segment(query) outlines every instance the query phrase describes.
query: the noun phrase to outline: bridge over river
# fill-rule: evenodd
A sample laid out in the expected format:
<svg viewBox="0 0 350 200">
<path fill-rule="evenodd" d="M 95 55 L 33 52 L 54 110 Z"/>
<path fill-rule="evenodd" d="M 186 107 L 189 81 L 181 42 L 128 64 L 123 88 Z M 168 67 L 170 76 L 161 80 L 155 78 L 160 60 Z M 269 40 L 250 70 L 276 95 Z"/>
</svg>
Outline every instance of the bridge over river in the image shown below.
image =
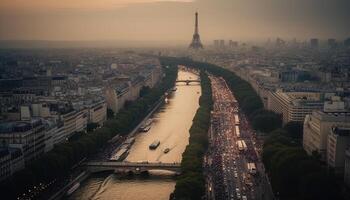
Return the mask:
<svg viewBox="0 0 350 200">
<path fill-rule="evenodd" d="M 187 79 L 183 80 L 176 80 L 176 83 L 181 83 L 182 82 L 187 84 L 185 85 L 189 85 L 189 83 L 194 82 L 200 83 L 200 79 Z"/>
<path fill-rule="evenodd" d="M 178 174 L 181 173 L 181 168 L 180 163 L 176 163 L 148 162 L 124 162 L 108 161 L 106 162 L 87 162 L 85 165 L 89 171 L 93 173 L 96 172 L 108 171 L 123 172 L 131 172 L 138 173 L 153 170 L 163 170 L 170 171 L 174 172 Z"/>
</svg>

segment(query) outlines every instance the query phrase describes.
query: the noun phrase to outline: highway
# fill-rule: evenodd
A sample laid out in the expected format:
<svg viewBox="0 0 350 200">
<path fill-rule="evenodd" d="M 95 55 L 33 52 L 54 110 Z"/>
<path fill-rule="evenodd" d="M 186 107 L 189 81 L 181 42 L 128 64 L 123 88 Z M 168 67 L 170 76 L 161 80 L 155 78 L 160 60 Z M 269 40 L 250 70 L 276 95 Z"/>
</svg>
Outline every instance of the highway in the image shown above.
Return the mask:
<svg viewBox="0 0 350 200">
<path fill-rule="evenodd" d="M 263 165 L 258 155 L 260 148 L 259 141 L 256 140 L 255 135 L 244 115 L 240 112 L 238 104 L 234 96 L 226 84 L 225 80 L 219 77 L 209 76 L 211 80 L 214 106 L 211 116 L 211 125 L 209 133 L 209 149 L 204 160 L 204 166 L 206 177 L 206 199 L 225 200 L 227 199 L 232 200 L 240 199 L 244 200 L 249 199 L 273 199 L 273 194 L 265 174 Z M 248 163 L 254 163 L 255 169 L 247 167 Z"/>
</svg>

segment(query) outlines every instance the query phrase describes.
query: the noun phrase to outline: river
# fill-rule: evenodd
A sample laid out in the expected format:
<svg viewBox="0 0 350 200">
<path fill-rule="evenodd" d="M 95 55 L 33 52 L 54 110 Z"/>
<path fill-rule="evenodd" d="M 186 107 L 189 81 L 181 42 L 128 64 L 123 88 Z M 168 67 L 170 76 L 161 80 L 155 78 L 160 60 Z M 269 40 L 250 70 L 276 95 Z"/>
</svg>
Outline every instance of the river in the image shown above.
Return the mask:
<svg viewBox="0 0 350 200">
<path fill-rule="evenodd" d="M 192 124 L 192 120 L 199 106 L 199 98 L 201 94 L 201 89 L 199 83 L 191 83 L 187 85 L 183 83 L 177 83 L 177 91 L 172 93 L 168 99 L 168 103 L 165 103 L 152 117 L 154 120 L 152 127 L 147 133 L 140 133 L 136 136 L 136 140 L 130 150 L 127 161 L 136 161 L 163 162 L 167 163 L 180 162 L 183 153 L 188 143 L 189 133 L 189 129 Z M 165 175 L 170 172 L 164 172 L 156 171 L 151 173 L 150 177 L 146 178 L 137 177 L 135 178 L 121 178 L 115 174 L 105 174 L 93 175 L 81 184 L 81 187 L 68 199 L 75 200 L 83 200 L 87 199 L 98 200 L 169 200 L 169 195 L 173 192 L 175 185 L 175 180 Z M 178 80 L 191 79 L 197 79 L 198 76 L 190 72 L 179 70 L 178 75 Z M 158 148 L 152 151 L 147 147 L 155 140 L 160 140 L 160 144 Z M 171 148 L 170 152 L 166 154 L 162 153 L 165 148 Z"/>
</svg>

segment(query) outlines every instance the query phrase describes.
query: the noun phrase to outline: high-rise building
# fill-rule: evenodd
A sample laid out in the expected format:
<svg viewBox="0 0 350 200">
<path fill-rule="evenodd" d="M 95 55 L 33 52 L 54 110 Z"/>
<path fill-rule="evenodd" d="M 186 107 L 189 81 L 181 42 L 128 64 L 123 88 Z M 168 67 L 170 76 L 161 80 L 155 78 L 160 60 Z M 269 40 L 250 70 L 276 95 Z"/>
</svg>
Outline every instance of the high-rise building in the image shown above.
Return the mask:
<svg viewBox="0 0 350 200">
<path fill-rule="evenodd" d="M 277 38 L 276 41 L 276 46 L 279 47 L 285 46 L 286 42 L 282 39 L 281 38 Z"/>
<path fill-rule="evenodd" d="M 194 49 L 203 49 L 203 46 L 200 39 L 198 24 L 198 12 L 196 12 L 195 15 L 195 30 L 194 32 L 192 41 L 189 47 L 189 48 Z"/>
<path fill-rule="evenodd" d="M 228 44 L 230 48 L 234 48 L 238 46 L 238 42 L 236 41 L 229 40 L 229 44 Z"/>
<path fill-rule="evenodd" d="M 214 40 L 214 46 L 215 48 L 219 48 L 219 40 Z"/>
<path fill-rule="evenodd" d="M 344 40 L 344 44 L 346 47 L 350 47 L 350 38 L 348 38 Z"/>
<path fill-rule="evenodd" d="M 327 44 L 328 42 L 328 47 L 331 48 L 335 48 L 337 45 L 336 39 L 330 38 L 329 40 L 328 38 Z"/>
<path fill-rule="evenodd" d="M 225 40 L 219 40 L 219 44 L 220 48 L 224 48 L 225 46 Z"/>
<path fill-rule="evenodd" d="M 318 48 L 319 46 L 319 40 L 317 38 L 314 38 L 310 39 L 310 44 L 311 48 Z"/>
</svg>

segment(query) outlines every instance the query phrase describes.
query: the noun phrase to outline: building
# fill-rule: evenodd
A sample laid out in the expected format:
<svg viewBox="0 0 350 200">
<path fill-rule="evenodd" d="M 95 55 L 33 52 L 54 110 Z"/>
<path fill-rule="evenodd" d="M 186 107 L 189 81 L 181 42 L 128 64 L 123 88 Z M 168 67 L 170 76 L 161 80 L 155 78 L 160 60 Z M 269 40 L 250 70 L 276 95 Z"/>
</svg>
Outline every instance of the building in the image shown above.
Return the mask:
<svg viewBox="0 0 350 200">
<path fill-rule="evenodd" d="M 107 104 L 107 107 L 112 110 L 113 110 L 114 113 L 117 113 L 124 105 L 126 101 L 130 99 L 131 94 L 130 89 L 130 84 L 126 82 L 122 83 L 115 86 L 110 86 L 106 87 L 105 91 L 105 95 Z"/>
<path fill-rule="evenodd" d="M 75 122 L 76 122 L 75 132 L 78 132 L 85 131 L 87 127 L 88 120 L 88 116 L 87 109 L 85 109 L 78 111 L 76 114 L 76 118 Z"/>
<path fill-rule="evenodd" d="M 279 74 L 279 80 L 282 82 L 296 82 L 298 80 L 299 72 L 295 70 L 283 70 L 285 71 L 280 71 Z"/>
<path fill-rule="evenodd" d="M 272 111 L 276 113 L 282 114 L 283 123 L 285 124 L 292 121 L 303 122 L 306 115 L 311 114 L 315 110 L 319 110 L 323 107 L 324 103 L 322 100 L 322 97 L 321 93 L 311 92 L 286 92 L 280 91 L 272 92 L 272 91 L 268 93 L 268 97 L 267 108 Z"/>
<path fill-rule="evenodd" d="M 41 156 L 45 151 L 45 145 L 46 141 L 44 124 L 43 124 L 41 119 L 36 118 L 29 121 L 5 122 L 0 124 L 0 141 L 2 145 L 21 149 L 23 153 L 24 157 L 26 163 L 35 159 Z"/>
<path fill-rule="evenodd" d="M 350 38 L 348 38 L 344 40 L 344 44 L 346 47 L 350 47 Z"/>
<path fill-rule="evenodd" d="M 215 48 L 219 48 L 219 40 L 214 40 L 213 44 Z"/>
<path fill-rule="evenodd" d="M 4 180 L 16 172 L 24 168 L 25 167 L 23 155 L 21 150 L 17 148 L 5 147 L 0 147 L 0 181 Z"/>
<path fill-rule="evenodd" d="M 221 48 L 225 48 L 225 40 L 219 40 L 219 47 Z"/>
<path fill-rule="evenodd" d="M 321 155 L 321 160 L 326 161 L 327 157 L 327 152 L 328 136 L 331 132 L 332 127 L 350 127 L 350 111 L 344 111 L 340 112 L 338 111 L 334 112 L 329 109 L 325 109 L 322 111 L 314 111 L 313 113 L 306 116 L 304 121 L 303 142 L 303 147 L 306 152 L 310 155 L 316 152 Z"/>
<path fill-rule="evenodd" d="M 350 148 L 348 148 L 345 152 L 344 170 L 344 181 L 346 185 L 350 188 Z"/>
<path fill-rule="evenodd" d="M 60 121 L 58 121 L 56 125 L 56 128 L 55 133 L 52 137 L 53 142 L 54 146 L 56 144 L 58 144 L 67 140 L 68 138 L 65 131 L 64 123 Z"/>
<path fill-rule="evenodd" d="M 319 46 L 319 40 L 317 38 L 313 38 L 311 39 L 310 40 L 310 44 L 311 48 L 313 48 L 317 49 Z"/>
<path fill-rule="evenodd" d="M 88 114 L 88 122 L 91 123 L 97 123 L 101 125 L 107 120 L 107 105 L 105 100 L 100 100 L 102 101 L 95 102 L 88 105 L 87 104 Z"/>
<path fill-rule="evenodd" d="M 328 38 L 327 44 L 328 42 L 328 47 L 331 48 L 335 48 L 337 45 L 336 39 L 332 38 L 330 38 L 329 40 Z"/>
<path fill-rule="evenodd" d="M 228 44 L 230 48 L 234 48 L 238 46 L 238 42 L 236 41 L 229 40 L 229 44 Z"/>
<path fill-rule="evenodd" d="M 31 105 L 32 115 L 34 117 L 49 117 L 50 115 L 50 109 L 48 104 L 44 103 L 35 103 Z"/>
<path fill-rule="evenodd" d="M 76 117 L 77 111 L 73 110 L 71 110 L 67 112 L 61 114 L 61 120 L 63 123 L 64 127 L 65 137 L 68 138 L 73 135 L 76 130 Z"/>
<path fill-rule="evenodd" d="M 334 168 L 335 172 L 338 173 L 343 173 L 344 169 L 345 159 L 345 152 L 350 146 L 350 125 L 349 123 L 348 127 L 332 127 L 332 128 L 328 136 L 327 149 L 327 163 L 329 167 Z"/>
<path fill-rule="evenodd" d="M 43 122 L 45 126 L 45 152 L 48 152 L 53 149 L 54 145 L 54 135 L 56 134 L 57 128 L 56 123 L 53 121 L 46 120 Z"/>
<path fill-rule="evenodd" d="M 3 148 L 1 148 L 0 151 L 0 181 L 4 180 L 5 179 L 10 176 L 11 176 L 11 165 L 10 167 L 11 160 L 11 156 L 8 150 Z"/>
</svg>

